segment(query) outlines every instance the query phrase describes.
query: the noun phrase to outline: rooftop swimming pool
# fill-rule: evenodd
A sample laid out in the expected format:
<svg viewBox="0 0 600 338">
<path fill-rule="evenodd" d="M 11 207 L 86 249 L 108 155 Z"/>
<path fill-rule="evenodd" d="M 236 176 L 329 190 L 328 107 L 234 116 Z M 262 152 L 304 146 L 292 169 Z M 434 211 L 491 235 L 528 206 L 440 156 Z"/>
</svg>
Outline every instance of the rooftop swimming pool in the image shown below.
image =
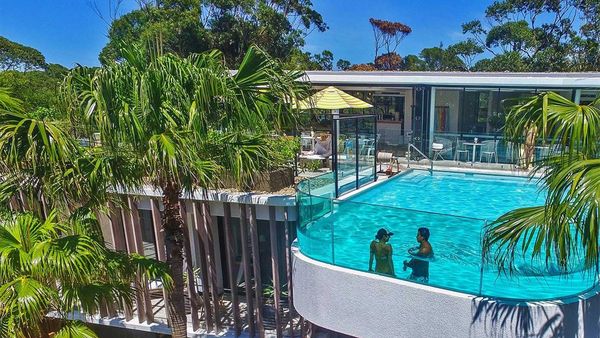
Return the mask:
<svg viewBox="0 0 600 338">
<path fill-rule="evenodd" d="M 326 174 L 300 183 L 298 187 L 299 223 L 298 235 L 300 251 L 307 256 L 320 261 L 356 270 L 367 271 L 369 259 L 369 245 L 378 229 L 383 227 L 394 233 L 390 241 L 394 251 L 393 258 L 397 278 L 409 280 L 410 271 L 402 271 L 402 261 L 410 259 L 407 250 L 418 245 L 415 239 L 417 228 L 428 227 L 431 232 L 430 242 L 436 255 L 430 263 L 428 285 L 475 295 L 522 300 L 549 300 L 580 294 L 596 285 L 596 271 L 584 271 L 574 262 L 572 271 L 566 274 L 553 264 L 546 265 L 542 262 L 532 261 L 527 253 L 517 261 L 518 272 L 512 276 L 500 275 L 494 266 L 483 262 L 481 251 L 481 239 L 484 226 L 506 212 L 516 208 L 543 204 L 545 196 L 537 184 L 525 178 L 491 175 L 442 172 L 435 171 L 432 176 L 428 171 L 413 170 L 402 174 L 342 200 L 332 198 L 333 174 Z"/>
</svg>

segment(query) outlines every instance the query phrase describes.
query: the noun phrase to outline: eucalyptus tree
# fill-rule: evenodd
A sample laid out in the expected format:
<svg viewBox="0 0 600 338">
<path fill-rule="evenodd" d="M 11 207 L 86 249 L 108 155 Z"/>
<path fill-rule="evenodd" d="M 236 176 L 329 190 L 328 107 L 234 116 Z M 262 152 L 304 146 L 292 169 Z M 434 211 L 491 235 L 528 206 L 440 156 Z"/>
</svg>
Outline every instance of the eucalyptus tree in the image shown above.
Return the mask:
<svg viewBox="0 0 600 338">
<path fill-rule="evenodd" d="M 492 223 L 486 232 L 484 243 L 484 252 L 497 264 L 501 271 L 514 272 L 516 259 L 521 255 L 528 253 L 534 258 L 542 259 L 547 264 L 554 261 L 566 272 L 575 259 L 583 258 L 585 267 L 594 267 L 598 262 L 599 256 L 600 170 L 599 145 L 600 135 L 600 109 L 598 100 L 589 105 L 579 105 L 555 93 L 547 92 L 522 100 L 509 111 L 506 120 L 505 133 L 509 141 L 520 142 L 530 129 L 535 129 L 542 140 L 546 140 L 550 149 L 554 149 L 556 153 L 534 162 L 534 173 L 541 173 L 539 181 L 546 190 L 546 201 L 544 205 L 528 206 L 508 212 Z"/>
<path fill-rule="evenodd" d="M 68 78 L 65 93 L 72 103 L 71 120 L 83 124 L 84 134 L 98 133 L 100 144 L 97 149 L 110 157 L 123 159 L 124 166 L 111 166 L 112 189 L 139 189 L 148 185 L 160 190 L 164 207 L 161 224 L 164 229 L 167 261 L 175 285 L 168 296 L 170 321 L 174 337 L 186 337 L 186 317 L 184 303 L 183 251 L 184 245 L 184 226 L 179 201 L 183 194 L 190 193 L 199 188 L 217 187 L 225 176 L 232 177 L 243 189 L 252 179 L 252 175 L 269 164 L 273 157 L 267 143 L 272 132 L 290 123 L 296 116 L 288 111 L 289 103 L 305 95 L 307 87 L 296 81 L 303 73 L 284 71 L 279 64 L 255 46 L 249 49 L 236 72 L 229 71 L 225 66 L 222 54 L 216 51 L 191 55 L 186 58 L 160 53 L 160 48 L 149 49 L 134 46 L 121 49 L 122 62 L 109 62 L 92 74 L 84 69 L 75 69 Z"/>
<path fill-rule="evenodd" d="M 55 333 L 57 337 L 96 337 L 95 333 L 80 322 L 67 320 L 70 314 L 92 315 L 98 312 L 101 306 L 111 305 L 116 310 L 116 305 L 131 306 L 134 281 L 137 272 L 150 279 L 161 279 L 166 286 L 170 286 L 170 279 L 163 265 L 145 257 L 110 251 L 106 248 L 99 232 L 97 222 L 92 213 L 79 213 L 64 221 L 59 221 L 56 211 L 43 220 L 31 213 L 5 213 L 0 216 L 0 337 L 46 337 Z M 58 320 L 51 320 L 50 315 Z"/>
</svg>

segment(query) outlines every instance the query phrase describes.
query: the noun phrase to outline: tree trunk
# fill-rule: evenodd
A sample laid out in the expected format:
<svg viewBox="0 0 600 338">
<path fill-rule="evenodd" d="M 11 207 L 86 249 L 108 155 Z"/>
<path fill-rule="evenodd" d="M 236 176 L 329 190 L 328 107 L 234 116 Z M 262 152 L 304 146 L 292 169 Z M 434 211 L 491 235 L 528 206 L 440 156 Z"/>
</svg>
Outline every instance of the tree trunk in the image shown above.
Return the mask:
<svg viewBox="0 0 600 338">
<path fill-rule="evenodd" d="M 168 293 L 169 315 L 169 321 L 171 328 L 173 338 L 185 338 L 187 335 L 187 321 L 185 309 L 183 266 L 184 235 L 183 220 L 180 214 L 180 209 L 179 200 L 181 189 L 178 185 L 172 182 L 168 182 L 162 186 L 163 196 L 164 212 L 162 218 L 162 226 L 164 230 L 164 237 L 166 249 L 166 260 L 173 282 L 173 289 Z"/>
</svg>

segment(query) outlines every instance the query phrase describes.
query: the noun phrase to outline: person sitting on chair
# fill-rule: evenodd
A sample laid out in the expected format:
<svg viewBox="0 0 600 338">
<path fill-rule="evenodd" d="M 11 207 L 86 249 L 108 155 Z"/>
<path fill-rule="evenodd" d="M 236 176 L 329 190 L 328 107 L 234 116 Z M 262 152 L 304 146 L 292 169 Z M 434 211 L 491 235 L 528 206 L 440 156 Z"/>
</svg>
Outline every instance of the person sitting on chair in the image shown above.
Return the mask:
<svg viewBox="0 0 600 338">
<path fill-rule="evenodd" d="M 415 257 L 408 261 L 403 261 L 403 269 L 405 272 L 407 268 L 411 268 L 412 272 L 409 278 L 424 281 L 428 281 L 429 277 L 429 263 L 428 259 L 433 257 L 433 252 L 432 247 L 428 240 L 430 236 L 429 228 L 423 227 L 418 229 L 416 238 L 419 245 L 419 247 L 411 248 L 407 251 L 410 255 Z"/>
<path fill-rule="evenodd" d="M 314 153 L 317 155 L 328 156 L 330 156 L 332 152 L 331 145 L 331 140 L 327 134 L 321 134 L 319 138 L 316 140 L 315 149 Z"/>
</svg>

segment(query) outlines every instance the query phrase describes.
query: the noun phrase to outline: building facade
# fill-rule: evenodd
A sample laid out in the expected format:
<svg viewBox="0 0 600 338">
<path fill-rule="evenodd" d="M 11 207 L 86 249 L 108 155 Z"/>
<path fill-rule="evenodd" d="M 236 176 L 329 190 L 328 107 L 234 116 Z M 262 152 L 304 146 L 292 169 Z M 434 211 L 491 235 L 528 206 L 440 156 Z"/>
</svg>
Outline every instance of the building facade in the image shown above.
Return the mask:
<svg viewBox="0 0 600 338">
<path fill-rule="evenodd" d="M 510 107 L 510 99 L 532 96 L 539 92 L 553 91 L 576 103 L 587 104 L 593 101 L 600 93 L 600 73 L 470 73 L 448 72 L 344 72 L 308 71 L 306 79 L 317 89 L 332 85 L 372 104 L 373 108 L 359 110 L 359 113 L 378 115 L 378 150 L 393 152 L 400 156 L 400 152 L 405 150 L 408 143 L 412 143 L 425 153 L 431 153 L 431 146 L 434 142 L 446 144 L 447 157 L 454 158 L 458 140 L 498 140 L 498 153 L 500 162 L 510 162 L 511 158 L 506 143 L 502 143 L 502 129 L 505 117 Z"/>
</svg>

